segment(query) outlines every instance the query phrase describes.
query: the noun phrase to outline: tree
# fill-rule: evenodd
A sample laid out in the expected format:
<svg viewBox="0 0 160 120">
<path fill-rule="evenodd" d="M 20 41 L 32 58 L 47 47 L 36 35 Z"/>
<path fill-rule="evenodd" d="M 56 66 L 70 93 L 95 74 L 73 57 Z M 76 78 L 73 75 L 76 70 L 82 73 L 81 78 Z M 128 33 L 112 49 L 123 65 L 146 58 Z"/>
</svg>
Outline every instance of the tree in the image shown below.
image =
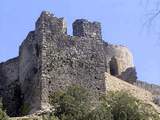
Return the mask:
<svg viewBox="0 0 160 120">
<path fill-rule="evenodd" d="M 79 86 L 72 86 L 68 88 L 66 92 L 62 91 L 55 92 L 55 93 L 50 96 L 50 103 L 55 106 L 55 116 L 56 116 L 61 120 L 85 120 L 85 118 L 87 115 L 91 110 L 92 102 L 91 104 L 90 96 L 91 96 L 89 92 L 85 89 Z"/>
<path fill-rule="evenodd" d="M 86 118 L 86 120 L 115 120 L 113 118 L 113 114 L 112 116 L 110 105 L 107 103 L 104 102 L 102 103 L 89 113 L 89 114 Z"/>
<path fill-rule="evenodd" d="M 147 19 L 145 23 L 144 24 L 149 27 L 150 27 L 154 24 L 152 23 L 157 23 L 155 22 L 159 19 L 160 15 L 160 0 L 142 0 L 145 5 L 146 6 L 148 6 L 145 8 L 149 8 L 147 10 Z"/>
<path fill-rule="evenodd" d="M 113 116 L 113 120 L 158 120 L 160 119 L 159 115 L 155 109 L 152 106 L 145 103 L 144 103 L 131 95 L 125 91 L 122 91 L 118 92 L 109 92 L 108 94 L 103 100 L 109 104 L 111 109 L 111 112 Z"/>
<path fill-rule="evenodd" d="M 113 92 L 108 92 L 108 94 L 100 97 L 100 99 L 96 101 L 96 106 L 91 98 L 93 98 L 92 94 L 85 89 L 85 88 L 78 86 L 71 86 L 65 91 L 58 91 L 51 95 L 50 98 L 50 102 L 55 108 L 55 112 L 51 115 L 49 116 L 51 117 L 55 120 L 102 120 L 158 120 L 160 119 L 159 115 L 155 109 L 150 105 L 146 104 L 142 102 L 125 91 Z"/>
</svg>

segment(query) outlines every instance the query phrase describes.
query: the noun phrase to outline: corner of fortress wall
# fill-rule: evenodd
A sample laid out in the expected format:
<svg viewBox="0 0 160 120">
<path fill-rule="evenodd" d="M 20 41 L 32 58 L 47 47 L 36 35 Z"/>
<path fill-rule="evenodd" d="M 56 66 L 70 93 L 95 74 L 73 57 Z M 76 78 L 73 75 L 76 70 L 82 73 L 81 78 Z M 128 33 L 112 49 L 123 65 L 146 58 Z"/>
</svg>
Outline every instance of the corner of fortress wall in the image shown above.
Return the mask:
<svg viewBox="0 0 160 120">
<path fill-rule="evenodd" d="M 106 71 L 111 74 L 115 76 L 123 78 L 126 80 L 130 76 L 124 77 L 128 74 L 127 68 L 134 68 L 132 55 L 126 47 L 120 46 L 115 46 L 107 43 L 102 40 L 101 30 L 101 26 L 99 22 L 89 22 L 88 20 L 80 19 L 76 20 L 73 24 L 73 36 L 67 35 L 67 29 L 65 20 L 62 18 L 57 18 L 52 14 L 48 12 L 44 11 L 38 19 L 35 26 L 35 30 L 29 33 L 27 37 L 23 42 L 20 47 L 18 59 L 17 63 L 11 66 L 16 66 L 16 73 L 20 87 L 21 93 L 23 97 L 19 100 L 23 100 L 23 104 L 29 105 L 30 109 L 30 114 L 40 109 L 46 109 L 49 107 L 48 100 L 48 95 L 53 92 L 60 89 L 64 89 L 68 86 L 75 84 L 81 85 L 93 91 L 93 93 L 104 93 L 107 88 L 105 82 L 105 78 L 104 74 Z M 8 79 L 9 73 L 4 73 L 4 70 L 1 70 L 1 63 L 0 65 L 0 74 L 3 74 L 4 77 L 0 79 L 1 82 L 3 78 L 8 83 L 13 80 L 9 77 Z M 8 110 L 11 115 L 15 115 L 9 107 Z M 133 71 L 128 73 L 132 74 L 136 75 Z M 135 82 L 135 79 L 130 80 Z"/>
<path fill-rule="evenodd" d="M 73 37 L 66 35 L 64 23 L 61 19 L 55 18 L 53 16 L 46 14 L 41 16 L 43 17 L 39 19 L 37 27 L 40 32 L 43 31 L 43 35 L 41 47 L 41 66 L 42 64 L 41 71 L 41 83 L 42 87 L 41 96 L 41 102 L 42 108 L 47 108 L 48 98 L 49 93 L 51 93 L 59 89 L 64 89 L 68 86 L 74 84 L 78 84 L 91 89 L 96 92 L 103 92 L 106 90 L 104 82 L 104 73 L 105 69 L 104 64 L 104 55 L 103 48 L 102 44 L 96 42 L 100 39 L 100 33 L 98 33 L 99 29 L 95 29 L 98 26 L 85 20 L 79 20 L 80 23 L 74 22 L 74 32 L 76 28 L 76 32 L 73 33 L 78 37 Z"/>
</svg>

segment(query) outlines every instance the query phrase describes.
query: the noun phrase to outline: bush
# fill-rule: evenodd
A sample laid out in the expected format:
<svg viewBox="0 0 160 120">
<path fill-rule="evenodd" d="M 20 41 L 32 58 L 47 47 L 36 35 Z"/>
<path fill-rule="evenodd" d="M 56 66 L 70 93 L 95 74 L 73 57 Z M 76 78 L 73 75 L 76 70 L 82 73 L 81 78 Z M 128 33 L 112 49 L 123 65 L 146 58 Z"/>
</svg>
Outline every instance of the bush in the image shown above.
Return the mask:
<svg viewBox="0 0 160 120">
<path fill-rule="evenodd" d="M 0 120 L 8 120 L 8 117 L 6 113 L 3 109 L 3 106 L 1 100 L 0 101 Z"/>
<path fill-rule="evenodd" d="M 138 108 L 139 110 L 138 103 L 139 105 L 139 101 L 135 98 L 129 95 L 128 93 L 122 91 L 120 92 L 112 92 L 108 93 L 108 95 L 106 97 L 105 103 L 106 102 L 110 105 L 112 116 L 113 114 L 113 119 L 116 120 L 141 120 L 141 113 L 140 115 Z"/>
<path fill-rule="evenodd" d="M 90 111 L 92 104 L 89 98 L 90 98 L 90 93 L 85 89 L 81 87 L 77 86 L 71 86 L 73 87 L 69 87 L 66 92 L 60 91 L 57 92 L 50 96 L 50 103 L 55 106 L 55 116 L 56 116 L 61 120 L 85 120 L 85 118 Z"/>
<path fill-rule="evenodd" d="M 0 111 L 0 120 L 8 120 L 8 117 L 4 111 L 3 112 L 1 108 Z"/>
<path fill-rule="evenodd" d="M 47 115 L 49 114 L 43 114 L 42 116 L 42 120 L 59 120 L 52 112 L 51 114 Z"/>
<path fill-rule="evenodd" d="M 156 111 L 151 105 L 148 105 L 143 103 L 136 98 L 123 91 L 117 92 L 108 92 L 107 96 L 102 96 L 99 100 L 95 102 L 95 100 L 93 103 L 93 96 L 85 89 L 79 86 L 71 86 L 73 87 L 69 87 L 66 91 L 60 91 L 56 92 L 50 96 L 50 101 L 51 105 L 55 106 L 55 112 L 52 116 L 53 116 L 53 120 L 58 118 L 60 120 L 160 120 L 159 114 Z"/>
<path fill-rule="evenodd" d="M 156 108 L 152 108 L 154 107 L 149 104 L 147 104 L 141 103 L 139 106 L 139 108 L 143 118 L 143 120 L 160 120 L 160 114 L 154 109 Z"/>
<path fill-rule="evenodd" d="M 101 104 L 98 106 L 93 110 L 89 113 L 85 120 L 113 120 L 113 115 L 111 114 L 111 110 L 109 105 L 107 104 Z"/>
<path fill-rule="evenodd" d="M 148 105 L 142 102 L 125 91 L 121 91 L 119 92 L 109 92 L 108 94 L 103 101 L 109 104 L 111 109 L 111 112 L 113 116 L 113 120 L 158 120 L 160 119 L 159 115 L 154 108 L 150 105 Z"/>
<path fill-rule="evenodd" d="M 28 114 L 30 110 L 30 108 L 29 104 L 25 103 L 23 103 L 20 108 L 20 115 L 23 116 Z"/>
</svg>

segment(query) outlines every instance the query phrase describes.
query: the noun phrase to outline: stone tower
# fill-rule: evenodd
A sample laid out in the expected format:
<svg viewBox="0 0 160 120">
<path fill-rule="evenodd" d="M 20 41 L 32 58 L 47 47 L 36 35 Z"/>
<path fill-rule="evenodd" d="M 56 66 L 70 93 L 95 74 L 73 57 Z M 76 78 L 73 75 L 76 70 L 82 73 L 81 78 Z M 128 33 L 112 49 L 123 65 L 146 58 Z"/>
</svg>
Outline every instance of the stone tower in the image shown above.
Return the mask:
<svg viewBox="0 0 160 120">
<path fill-rule="evenodd" d="M 35 30 L 30 32 L 19 48 L 19 56 L 6 62 L 0 64 L 0 94 L 4 100 L 4 104 L 7 109 L 7 113 L 11 116 L 15 116 L 19 113 L 19 108 L 23 105 L 28 105 L 30 112 L 28 113 L 33 113 L 38 110 L 45 109 L 49 108 L 48 98 L 49 94 L 57 90 L 62 89 L 66 89 L 66 87 L 71 85 L 76 84 L 80 85 L 98 94 L 105 93 L 107 89 L 105 81 L 104 74 L 106 72 L 132 83 L 132 82 L 136 81 L 136 74 L 133 63 L 132 55 L 126 47 L 117 45 L 113 45 L 109 44 L 102 39 L 101 30 L 101 24 L 98 22 L 91 22 L 87 20 L 81 19 L 76 20 L 73 24 L 73 36 L 67 35 L 67 29 L 65 20 L 62 18 L 58 18 L 49 12 L 44 11 L 38 19 L 35 26 Z"/>
</svg>

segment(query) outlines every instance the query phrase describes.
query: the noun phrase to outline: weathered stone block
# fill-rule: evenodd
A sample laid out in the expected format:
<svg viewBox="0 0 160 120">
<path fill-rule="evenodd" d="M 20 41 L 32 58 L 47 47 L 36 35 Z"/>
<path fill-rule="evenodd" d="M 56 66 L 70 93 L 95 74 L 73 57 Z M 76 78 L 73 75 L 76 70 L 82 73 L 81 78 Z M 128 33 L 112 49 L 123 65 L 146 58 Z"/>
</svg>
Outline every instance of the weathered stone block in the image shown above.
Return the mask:
<svg viewBox="0 0 160 120">
<path fill-rule="evenodd" d="M 101 40 L 102 39 L 101 32 L 101 24 L 98 22 L 90 22 L 87 20 L 83 19 L 80 19 L 76 20 L 73 24 L 73 34 L 74 36 L 85 37 L 96 38 Z"/>
</svg>

